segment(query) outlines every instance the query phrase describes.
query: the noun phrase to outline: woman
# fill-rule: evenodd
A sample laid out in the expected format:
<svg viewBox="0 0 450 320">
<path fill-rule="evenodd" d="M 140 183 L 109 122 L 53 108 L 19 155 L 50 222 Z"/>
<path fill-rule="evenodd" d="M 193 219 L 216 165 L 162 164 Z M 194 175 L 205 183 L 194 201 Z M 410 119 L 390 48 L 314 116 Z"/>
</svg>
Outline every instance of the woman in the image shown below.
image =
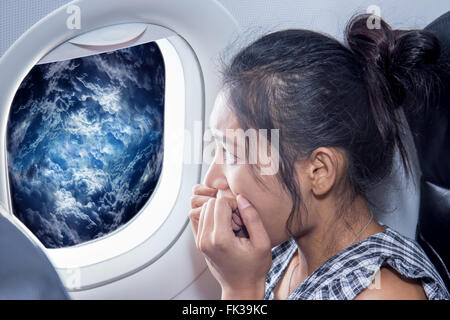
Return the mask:
<svg viewBox="0 0 450 320">
<path fill-rule="evenodd" d="M 367 14 L 352 18 L 346 30 L 346 46 L 327 36 L 305 30 L 286 30 L 266 35 L 238 53 L 224 72 L 224 86 L 217 98 L 210 120 L 210 126 L 216 135 L 216 154 L 202 185 L 195 185 L 190 218 L 197 246 L 204 254 L 210 270 L 221 286 L 223 299 L 449 299 L 449 294 L 437 272 L 418 244 L 375 220 L 368 206 L 367 192 L 391 172 L 395 150 L 399 150 L 407 174 L 409 163 L 402 139 L 402 130 L 399 113 L 400 106 L 407 112 L 420 112 L 430 99 L 438 81 L 434 72 L 440 51 L 439 42 L 433 35 L 424 31 L 394 31 L 382 20 L 380 29 L 368 29 Z M 248 160 L 250 143 L 245 143 L 245 160 L 234 152 L 234 144 L 240 145 L 228 136 L 229 129 L 279 129 L 279 141 L 276 154 L 279 158 L 279 170 L 273 175 L 257 174 L 262 163 L 250 164 Z M 225 163 L 221 159 L 223 153 L 227 159 Z"/>
</svg>

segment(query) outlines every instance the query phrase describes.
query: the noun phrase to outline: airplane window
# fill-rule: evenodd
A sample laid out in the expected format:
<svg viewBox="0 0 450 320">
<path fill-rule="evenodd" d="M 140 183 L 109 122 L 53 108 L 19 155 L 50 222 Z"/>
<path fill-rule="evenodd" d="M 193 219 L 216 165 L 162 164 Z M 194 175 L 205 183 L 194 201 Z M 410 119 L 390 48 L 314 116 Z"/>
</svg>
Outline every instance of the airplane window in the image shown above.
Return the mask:
<svg viewBox="0 0 450 320">
<path fill-rule="evenodd" d="M 165 78 L 164 59 L 156 42 L 151 42 L 132 47 L 85 57 L 34 66 L 21 84 L 14 98 L 9 114 L 7 132 L 8 171 L 13 212 L 36 236 L 48 248 L 57 248 L 73 246 L 110 234 L 128 222 L 140 212 L 154 191 L 161 173 L 163 158 L 163 141 Z"/>
</svg>

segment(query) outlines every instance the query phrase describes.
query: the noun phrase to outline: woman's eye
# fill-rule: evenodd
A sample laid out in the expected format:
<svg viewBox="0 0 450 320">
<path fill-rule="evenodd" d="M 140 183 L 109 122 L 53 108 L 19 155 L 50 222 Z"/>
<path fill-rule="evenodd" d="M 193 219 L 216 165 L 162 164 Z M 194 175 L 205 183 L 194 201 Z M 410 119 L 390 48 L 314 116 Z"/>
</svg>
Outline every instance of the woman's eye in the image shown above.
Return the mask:
<svg viewBox="0 0 450 320">
<path fill-rule="evenodd" d="M 225 160 L 227 164 L 235 164 L 237 160 L 237 157 L 235 155 L 224 148 L 223 147 L 223 151 L 225 156 Z"/>
</svg>

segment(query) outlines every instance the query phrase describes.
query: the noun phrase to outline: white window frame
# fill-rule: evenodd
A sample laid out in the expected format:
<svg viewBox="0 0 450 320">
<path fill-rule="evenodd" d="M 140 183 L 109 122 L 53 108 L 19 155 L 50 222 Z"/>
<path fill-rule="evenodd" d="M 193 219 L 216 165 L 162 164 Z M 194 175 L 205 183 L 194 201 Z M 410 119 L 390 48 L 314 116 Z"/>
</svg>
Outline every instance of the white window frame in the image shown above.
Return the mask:
<svg viewBox="0 0 450 320">
<path fill-rule="evenodd" d="M 152 194 L 143 207 L 131 220 L 110 233 L 100 238 L 87 241 L 70 247 L 58 248 L 45 248 L 56 268 L 77 268 L 98 263 L 120 255 L 136 247 L 154 234 L 163 223 L 171 212 L 178 194 L 173 190 L 178 190 L 181 184 L 181 180 L 183 160 L 183 153 L 185 105 L 185 89 L 183 68 L 179 57 L 173 45 L 166 39 L 155 40 L 162 53 L 165 69 L 164 127 L 163 132 L 163 142 L 164 150 L 162 168 L 158 182 Z"/>
</svg>

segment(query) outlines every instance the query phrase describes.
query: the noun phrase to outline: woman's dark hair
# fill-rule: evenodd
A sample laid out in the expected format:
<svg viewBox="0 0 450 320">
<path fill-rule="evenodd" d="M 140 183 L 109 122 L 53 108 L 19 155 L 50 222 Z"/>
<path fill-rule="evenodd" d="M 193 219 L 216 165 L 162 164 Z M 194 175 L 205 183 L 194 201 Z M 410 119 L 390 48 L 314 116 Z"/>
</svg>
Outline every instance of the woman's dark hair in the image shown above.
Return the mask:
<svg viewBox="0 0 450 320">
<path fill-rule="evenodd" d="M 295 173 L 294 163 L 309 156 L 317 147 L 336 147 L 343 151 L 347 161 L 347 171 L 345 182 L 350 192 L 348 200 L 352 201 L 356 195 L 362 195 L 367 201 L 367 192 L 391 172 L 395 152 L 397 147 L 408 176 L 410 167 L 402 136 L 402 119 L 399 112 L 400 107 L 420 115 L 429 103 L 438 82 L 434 69 L 440 54 L 439 42 L 433 34 L 422 30 L 394 31 L 380 18 L 380 28 L 368 28 L 369 15 L 358 15 L 350 20 L 345 32 L 345 45 L 325 35 L 306 30 L 293 29 L 270 33 L 257 40 L 234 56 L 223 72 L 224 87 L 228 91 L 230 106 L 237 116 L 243 129 L 279 129 L 279 170 L 277 177 L 293 199 L 293 207 L 287 224 L 288 232 L 294 214 L 302 203 L 298 180 Z"/>
</svg>

